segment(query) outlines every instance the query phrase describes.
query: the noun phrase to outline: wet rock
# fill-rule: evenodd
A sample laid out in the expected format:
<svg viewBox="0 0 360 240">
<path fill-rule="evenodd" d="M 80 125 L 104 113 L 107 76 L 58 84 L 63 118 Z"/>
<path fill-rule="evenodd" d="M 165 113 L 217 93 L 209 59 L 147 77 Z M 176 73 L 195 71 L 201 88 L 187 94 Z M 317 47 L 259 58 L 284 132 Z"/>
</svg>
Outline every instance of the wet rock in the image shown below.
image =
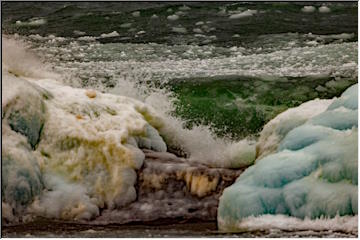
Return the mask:
<svg viewBox="0 0 360 240">
<path fill-rule="evenodd" d="M 190 162 L 184 158 L 180 158 L 173 154 L 166 152 L 156 152 L 148 150 L 143 150 L 145 154 L 145 159 L 143 167 L 138 172 L 137 187 L 137 200 L 129 205 L 120 209 L 112 210 L 104 210 L 100 216 L 92 222 L 97 224 L 118 223 L 123 223 L 143 221 L 152 221 L 164 218 L 176 218 L 191 219 L 216 220 L 218 202 L 223 190 L 234 182 L 244 169 L 238 169 L 210 168 L 204 165 Z"/>
</svg>

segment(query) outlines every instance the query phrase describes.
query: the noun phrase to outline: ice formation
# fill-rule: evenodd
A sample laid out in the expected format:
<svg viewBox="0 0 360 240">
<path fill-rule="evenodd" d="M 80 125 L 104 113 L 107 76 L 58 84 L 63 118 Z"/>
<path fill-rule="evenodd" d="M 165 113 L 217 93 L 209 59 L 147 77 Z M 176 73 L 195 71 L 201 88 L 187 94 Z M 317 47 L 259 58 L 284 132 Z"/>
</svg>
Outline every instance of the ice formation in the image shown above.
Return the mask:
<svg viewBox="0 0 360 240">
<path fill-rule="evenodd" d="M 307 13 L 311 13 L 315 11 L 317 9 L 313 6 L 305 6 L 300 10 L 303 12 Z"/>
<path fill-rule="evenodd" d="M 339 98 L 332 101 L 322 102 L 322 106 L 312 113 L 310 118 L 303 103 L 297 110 L 304 108 L 304 116 L 300 121 L 309 118 L 302 126 L 296 121 L 293 127 L 285 123 L 279 125 L 273 124 L 275 129 L 271 134 L 267 133 L 267 140 L 275 153 L 266 156 L 244 172 L 233 185 L 225 189 L 221 198 L 218 211 L 218 221 L 220 229 L 231 231 L 235 229 L 241 229 L 244 219 L 251 216 L 258 217 L 268 214 L 274 215 L 279 214 L 287 215 L 302 219 L 307 218 L 314 219 L 322 217 L 332 218 L 337 216 L 352 215 L 357 215 L 358 209 L 357 203 L 358 165 L 358 136 L 357 123 L 358 85 L 356 84 L 346 90 Z M 285 132 L 283 139 L 279 140 L 273 132 Z M 282 116 L 292 116 L 288 112 L 277 118 L 277 120 L 286 119 Z M 321 100 L 316 100 L 305 103 L 316 105 Z M 326 110 L 319 114 L 326 106 Z M 270 131 L 265 127 L 264 131 Z"/>
<path fill-rule="evenodd" d="M 115 37 L 119 36 L 119 33 L 116 31 L 115 31 L 108 33 L 104 33 L 99 36 L 103 38 L 111 37 Z"/>
<path fill-rule="evenodd" d="M 38 26 L 43 25 L 47 23 L 46 19 L 42 18 L 31 18 L 33 19 L 29 19 L 27 22 L 19 21 L 21 20 L 16 21 L 16 23 L 15 24 L 19 26 Z"/>
<path fill-rule="evenodd" d="M 320 6 L 322 7 L 318 7 L 320 8 L 318 9 L 320 13 L 327 13 L 331 12 L 331 9 L 329 7 L 325 6 Z"/>
<path fill-rule="evenodd" d="M 279 144 L 286 135 L 293 129 L 305 123 L 309 119 L 325 111 L 332 102 L 334 100 L 316 99 L 304 103 L 297 107 L 288 109 L 277 116 L 266 124 L 261 132 L 260 137 L 256 146 L 257 156 L 257 161 L 261 160 L 262 158 L 271 153 L 275 152 Z"/>
<path fill-rule="evenodd" d="M 257 13 L 257 10 L 252 10 L 248 9 L 248 10 L 238 13 L 230 15 L 229 19 L 238 19 L 248 17 L 250 17 Z"/>
<path fill-rule="evenodd" d="M 4 56 L 2 82 L 3 86 L 2 95 L 2 133 L 3 139 L 2 164 L 3 168 L 2 203 L 7 213 L 8 218 L 25 213 L 65 219 L 89 219 L 99 214 L 99 209 L 120 207 L 136 199 L 136 192 L 134 186 L 136 179 L 136 170 L 142 166 L 145 155 L 139 148 L 147 148 L 156 151 L 166 151 L 166 145 L 158 131 L 163 123 L 159 116 L 147 105 L 131 98 L 101 93 L 93 90 L 72 88 L 55 81 L 36 76 L 36 71 L 23 71 L 11 62 L 12 57 Z"/>
<path fill-rule="evenodd" d="M 174 15 L 170 15 L 166 18 L 169 20 L 174 21 L 179 19 L 179 16 L 175 14 Z"/>
</svg>

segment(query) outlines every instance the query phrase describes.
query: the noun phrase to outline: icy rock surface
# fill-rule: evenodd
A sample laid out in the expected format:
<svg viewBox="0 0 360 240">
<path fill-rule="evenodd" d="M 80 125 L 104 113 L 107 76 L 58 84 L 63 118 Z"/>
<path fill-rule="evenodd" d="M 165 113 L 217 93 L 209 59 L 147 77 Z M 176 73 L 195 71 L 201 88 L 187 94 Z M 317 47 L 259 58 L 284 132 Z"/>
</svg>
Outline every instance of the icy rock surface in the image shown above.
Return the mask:
<svg viewBox="0 0 360 240">
<path fill-rule="evenodd" d="M 3 171 L 2 198 L 6 221 L 22 220 L 20 212 L 28 215 L 73 220 L 90 219 L 98 215 L 101 209 L 106 208 L 110 209 L 123 206 L 135 200 L 136 196 L 135 184 L 137 176 L 135 171 L 142 166 L 145 156 L 140 147 L 164 152 L 167 148 L 158 131 L 163 124 L 160 117 L 150 108 L 144 104 L 131 98 L 100 93 L 93 90 L 71 88 L 49 79 L 33 78 L 26 77 L 16 70 L 12 70 L 5 65 L 2 77 L 3 87 L 2 105 L 3 109 L 2 120 L 2 135 L 3 139 L 2 160 Z"/>
<path fill-rule="evenodd" d="M 267 214 L 280 214 L 292 216 L 302 219 L 307 218 L 313 219 L 323 217 L 333 218 L 338 215 L 354 215 L 358 213 L 357 181 L 358 177 L 358 163 L 357 96 L 357 83 L 345 91 L 339 99 L 334 99 L 324 112 L 312 117 L 300 126 L 289 129 L 286 123 L 276 128 L 278 132 L 285 131 L 284 137 L 276 146 L 276 152 L 264 157 L 254 165 L 246 170 L 237 180 L 235 184 L 226 189 L 220 199 L 218 214 L 218 221 L 220 229 L 226 230 L 239 229 L 242 220 L 250 216 L 259 216 Z"/>
</svg>

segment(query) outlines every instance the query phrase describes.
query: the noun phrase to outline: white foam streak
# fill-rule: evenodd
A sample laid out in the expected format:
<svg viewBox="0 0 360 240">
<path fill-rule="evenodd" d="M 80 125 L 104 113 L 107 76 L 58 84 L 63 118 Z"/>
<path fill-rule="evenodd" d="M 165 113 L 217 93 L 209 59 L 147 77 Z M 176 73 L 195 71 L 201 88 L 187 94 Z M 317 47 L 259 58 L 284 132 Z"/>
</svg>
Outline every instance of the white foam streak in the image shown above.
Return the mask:
<svg viewBox="0 0 360 240">
<path fill-rule="evenodd" d="M 327 218 L 309 219 L 307 218 L 303 220 L 298 218 L 281 215 L 263 215 L 256 217 L 248 217 L 239 222 L 237 226 L 241 229 L 253 230 L 268 230 L 277 229 L 291 231 L 303 231 L 305 230 L 322 231 L 330 230 L 335 231 L 344 231 L 348 233 L 358 234 L 358 215 L 352 216 L 337 216 L 333 218 Z"/>
</svg>

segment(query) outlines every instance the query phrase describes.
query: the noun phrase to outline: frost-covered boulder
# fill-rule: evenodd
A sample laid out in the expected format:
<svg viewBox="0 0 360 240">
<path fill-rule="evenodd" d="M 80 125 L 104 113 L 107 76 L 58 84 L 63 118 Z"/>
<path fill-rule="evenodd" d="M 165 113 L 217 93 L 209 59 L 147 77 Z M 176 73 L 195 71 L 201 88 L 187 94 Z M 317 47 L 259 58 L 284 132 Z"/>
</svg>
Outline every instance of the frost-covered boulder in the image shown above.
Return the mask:
<svg viewBox="0 0 360 240">
<path fill-rule="evenodd" d="M 220 200 L 218 211 L 218 219 L 219 227 L 224 230 L 230 230 L 239 229 L 242 220 L 250 216 L 258 216 L 268 214 L 282 214 L 302 218 L 334 217 L 338 215 L 356 215 L 358 211 L 358 180 L 358 152 L 357 105 L 357 85 L 354 85 L 344 92 L 340 98 L 333 101 L 324 112 L 312 117 L 302 125 L 289 130 L 282 140 L 276 146 L 274 154 L 267 155 L 243 173 L 234 184 L 225 190 Z M 287 125 L 279 126 L 280 130 Z"/>
<path fill-rule="evenodd" d="M 10 221 L 18 220 L 17 215 L 22 215 L 27 206 L 32 203 L 36 196 L 40 194 L 43 188 L 43 182 L 39 166 L 36 155 L 33 150 L 39 141 L 41 132 L 45 119 L 45 106 L 43 100 L 47 93 L 39 91 L 36 87 L 24 80 L 4 72 L 2 80 L 3 87 L 2 94 L 2 157 L 2 206 L 8 206 L 3 209 L 5 214 L 5 220 Z"/>
<path fill-rule="evenodd" d="M 3 106 L 2 125 L 3 146 L 2 157 L 3 174 L 2 195 L 2 205 L 6 211 L 6 220 L 11 221 L 15 219 L 20 210 L 25 213 L 31 215 L 74 220 L 89 219 L 99 215 L 100 209 L 121 207 L 135 200 L 136 196 L 135 184 L 136 180 L 136 170 L 142 166 L 145 156 L 141 149 L 145 148 L 160 152 L 166 151 L 167 147 L 158 131 L 162 126 L 162 121 L 150 107 L 136 100 L 125 97 L 101 93 L 93 90 L 77 89 L 65 86 L 53 80 L 29 78 L 16 74 L 7 69 L 2 75 L 3 87 L 2 108 Z"/>
<path fill-rule="evenodd" d="M 139 148 L 147 148 L 159 151 L 166 151 L 166 146 L 156 129 L 161 127 L 161 120 L 145 104 L 129 98 L 96 92 L 92 90 L 76 89 L 67 86 L 63 86 L 55 82 L 46 80 L 37 82 L 42 87 L 51 91 L 55 99 L 47 102 L 48 110 L 48 118 L 43 130 L 42 139 L 37 149 L 42 153 L 42 165 L 47 171 L 58 175 L 70 182 L 78 183 L 86 188 L 89 196 L 93 197 L 99 207 L 113 208 L 122 206 L 136 199 L 136 192 L 134 187 L 136 180 L 136 174 L 135 170 L 141 167 L 145 156 Z"/>
<path fill-rule="evenodd" d="M 39 141 L 40 135 L 45 119 L 45 105 L 43 99 L 51 96 L 44 90 L 42 91 L 34 85 L 23 79 L 19 78 L 12 74 L 4 73 L 3 78 L 2 104 L 3 112 L 2 118 L 5 123 L 10 126 L 12 130 L 26 136 L 28 143 L 34 148 Z"/>
<path fill-rule="evenodd" d="M 2 155 L 1 159 L 2 165 L 2 200 L 3 206 L 6 202 L 8 207 L 4 209 L 5 215 L 5 219 L 9 221 L 16 219 L 6 217 L 18 214 L 22 214 L 25 209 L 41 192 L 43 188 L 43 183 L 40 169 L 35 156 L 32 151 L 30 146 L 24 136 L 11 130 L 9 126 L 3 123 L 2 126 L 2 134 L 3 138 L 2 147 Z"/>
</svg>

